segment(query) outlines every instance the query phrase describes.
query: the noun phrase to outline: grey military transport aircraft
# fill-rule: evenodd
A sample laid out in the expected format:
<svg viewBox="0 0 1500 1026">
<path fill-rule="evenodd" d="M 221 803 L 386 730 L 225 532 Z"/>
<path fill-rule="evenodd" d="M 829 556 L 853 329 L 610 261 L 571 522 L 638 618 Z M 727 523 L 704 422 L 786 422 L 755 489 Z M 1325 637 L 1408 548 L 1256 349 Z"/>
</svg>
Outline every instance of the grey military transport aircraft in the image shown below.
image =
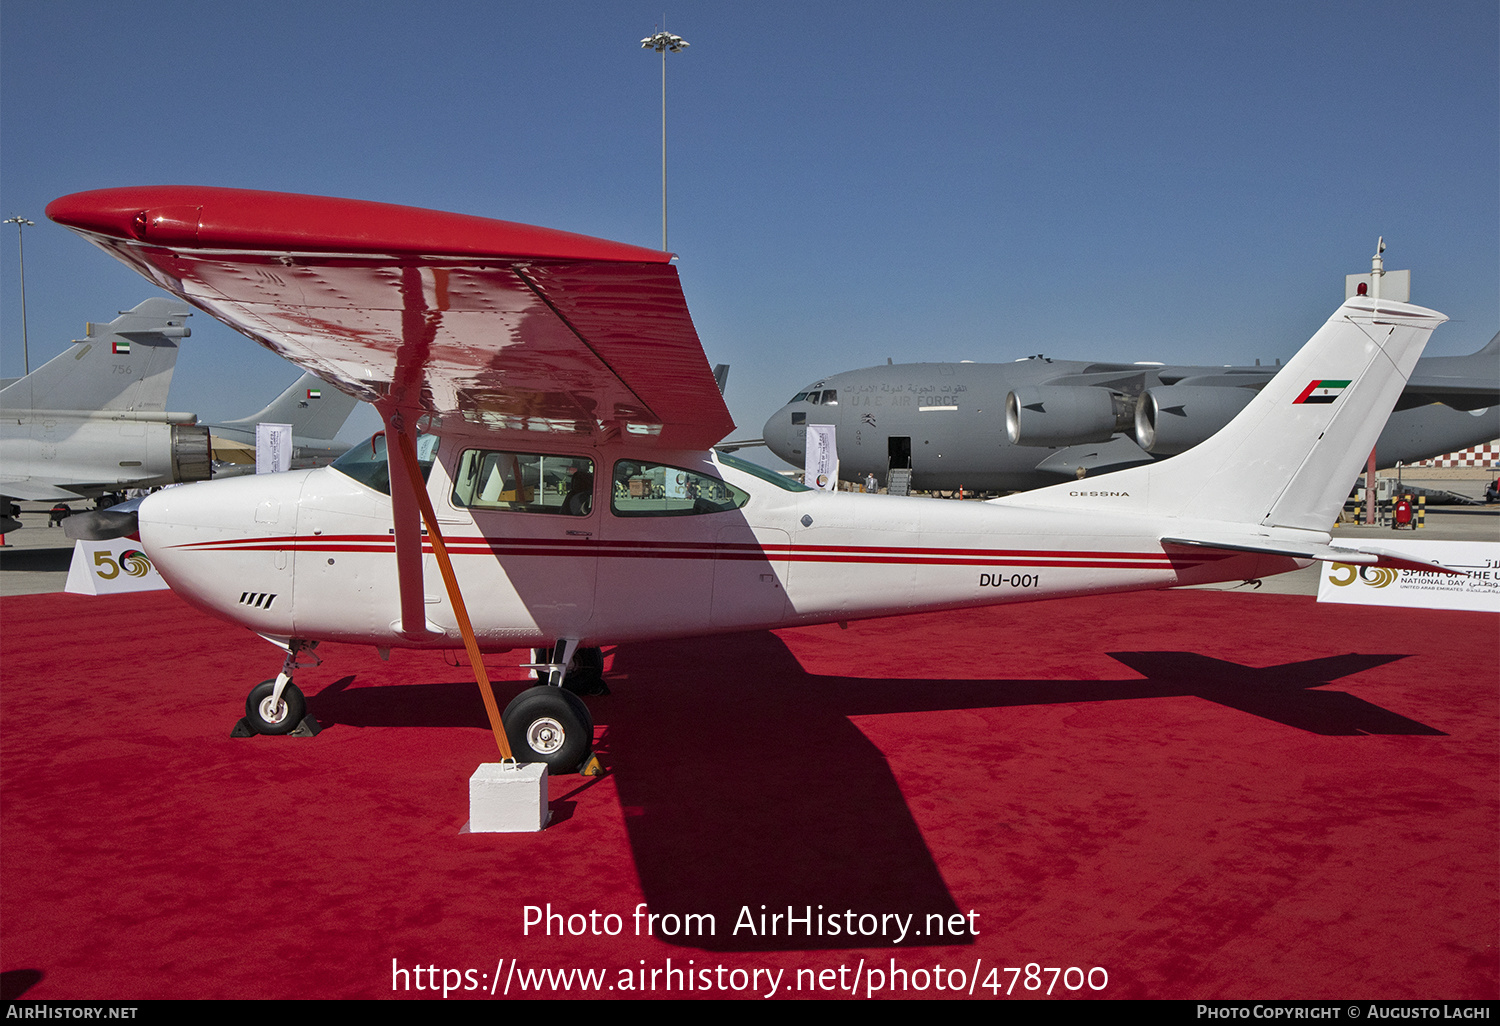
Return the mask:
<svg viewBox="0 0 1500 1026">
<path fill-rule="evenodd" d="M 1144 463 L 1183 452 L 1206 439 L 1234 418 L 1275 374 L 1279 367 L 1182 366 L 1054 360 L 1037 355 L 1005 364 L 960 362 L 884 365 L 832 375 L 807 385 L 765 423 L 763 441 L 781 459 L 801 467 L 807 423 L 835 425 L 840 479 L 861 483 L 871 473 L 883 484 L 907 478 L 915 490 L 1019 491 Z M 1376 445 L 1378 466 L 1408 463 L 1500 438 L 1500 337 L 1499 333 L 1481 351 L 1467 356 L 1421 358 Z"/>
</svg>

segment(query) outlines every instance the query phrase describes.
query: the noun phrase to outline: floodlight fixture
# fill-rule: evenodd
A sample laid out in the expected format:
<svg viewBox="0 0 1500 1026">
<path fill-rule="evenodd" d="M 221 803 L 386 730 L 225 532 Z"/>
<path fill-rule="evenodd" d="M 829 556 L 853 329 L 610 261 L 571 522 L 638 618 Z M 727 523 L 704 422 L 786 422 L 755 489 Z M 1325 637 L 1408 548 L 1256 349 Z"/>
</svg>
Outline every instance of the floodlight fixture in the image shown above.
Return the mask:
<svg viewBox="0 0 1500 1026">
<path fill-rule="evenodd" d="M 666 122 L 666 65 L 665 60 L 667 52 L 678 53 L 690 45 L 681 37 L 661 29 L 641 41 L 642 48 L 660 53 L 662 58 L 661 85 L 661 152 L 662 174 L 662 247 L 664 251 L 668 249 L 667 234 Z"/>
</svg>

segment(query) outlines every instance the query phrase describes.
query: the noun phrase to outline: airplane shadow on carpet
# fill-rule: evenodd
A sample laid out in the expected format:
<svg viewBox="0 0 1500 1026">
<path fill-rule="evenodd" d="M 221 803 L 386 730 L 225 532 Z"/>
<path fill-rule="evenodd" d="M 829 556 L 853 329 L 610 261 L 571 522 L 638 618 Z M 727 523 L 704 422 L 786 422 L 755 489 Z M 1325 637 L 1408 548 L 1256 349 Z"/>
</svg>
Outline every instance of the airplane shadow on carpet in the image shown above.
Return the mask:
<svg viewBox="0 0 1500 1026">
<path fill-rule="evenodd" d="M 615 694 L 591 701 L 601 759 L 612 771 L 646 900 L 654 914 L 714 916 L 715 936 L 657 934 L 666 942 L 717 951 L 805 950 L 891 944 L 898 926 L 884 915 L 911 916 L 903 947 L 972 943 L 967 935 L 928 933 L 928 924 L 958 925 L 963 913 L 947 889 L 884 756 L 852 721 L 851 716 L 1194 696 L 1305 731 L 1328 735 L 1444 733 L 1343 692 L 1313 690 L 1331 681 L 1403 658 L 1399 655 L 1348 654 L 1258 669 L 1187 652 L 1110 653 L 1146 680 L 987 680 L 875 679 L 809 674 L 780 639 L 768 632 L 625 646 L 615 650 L 609 677 Z M 324 726 L 488 726 L 473 682 L 354 689 L 348 676 L 309 698 L 309 709 Z M 789 937 L 786 917 L 789 905 L 799 919 Z"/>
</svg>

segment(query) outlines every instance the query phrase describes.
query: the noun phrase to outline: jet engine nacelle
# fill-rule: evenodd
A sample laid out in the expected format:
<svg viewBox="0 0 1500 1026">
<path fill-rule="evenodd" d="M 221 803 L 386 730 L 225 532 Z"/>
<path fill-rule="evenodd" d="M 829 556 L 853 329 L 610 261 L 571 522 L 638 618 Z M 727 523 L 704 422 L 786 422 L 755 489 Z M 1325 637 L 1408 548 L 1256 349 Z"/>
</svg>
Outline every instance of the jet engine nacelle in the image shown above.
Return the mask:
<svg viewBox="0 0 1500 1026">
<path fill-rule="evenodd" d="M 173 472 L 176 482 L 192 482 L 209 480 L 212 472 L 210 430 L 206 427 L 183 425 L 172 425 L 172 442 L 171 447 Z"/>
<path fill-rule="evenodd" d="M 78 494 L 94 495 L 119 488 L 144 487 L 207 480 L 211 475 L 210 445 L 208 428 L 181 422 L 192 415 L 161 413 L 61 411 L 38 411 L 16 419 L 0 421 L 0 463 L 17 479 L 36 478 L 89 483 Z"/>
<path fill-rule="evenodd" d="M 1105 388 L 1089 386 L 1040 386 L 1018 388 L 1008 394 L 1006 400 L 1006 424 L 1008 437 L 1013 444 L 1029 446 L 1059 446 L 1108 441 L 1115 433 L 1131 429 L 1131 407 L 1127 399 Z"/>
<path fill-rule="evenodd" d="M 1228 424 L 1257 394 L 1248 388 L 1179 385 L 1150 388 L 1141 395 L 1136 403 L 1134 432 L 1137 445 L 1152 454 L 1165 456 L 1179 454 L 1199 444 Z"/>
</svg>

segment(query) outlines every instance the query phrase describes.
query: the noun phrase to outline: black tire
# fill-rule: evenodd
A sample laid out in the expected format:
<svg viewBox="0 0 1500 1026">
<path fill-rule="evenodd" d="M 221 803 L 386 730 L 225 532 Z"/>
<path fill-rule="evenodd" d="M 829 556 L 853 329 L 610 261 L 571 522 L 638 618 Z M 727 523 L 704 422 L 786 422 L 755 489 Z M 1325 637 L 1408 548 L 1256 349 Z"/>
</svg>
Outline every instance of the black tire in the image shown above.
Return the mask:
<svg viewBox="0 0 1500 1026">
<path fill-rule="evenodd" d="M 592 750 L 593 722 L 586 705 L 575 695 L 563 689 L 544 685 L 531 688 L 521 693 L 505 709 L 502 719 L 513 754 L 519 762 L 539 762 L 547 764 L 550 774 L 570 774 L 576 772 Z"/>
<path fill-rule="evenodd" d="M 563 685 L 567 691 L 580 696 L 596 696 L 610 694 L 609 690 L 604 681 L 604 657 L 599 647 L 577 649 L 569 666 Z"/>
<path fill-rule="evenodd" d="M 289 734 L 296 730 L 306 715 L 306 699 L 295 683 L 288 683 L 282 692 L 280 705 L 273 711 L 269 704 L 274 690 L 275 680 L 266 680 L 252 689 L 246 701 L 246 722 L 255 733 L 274 736 Z"/>
</svg>

